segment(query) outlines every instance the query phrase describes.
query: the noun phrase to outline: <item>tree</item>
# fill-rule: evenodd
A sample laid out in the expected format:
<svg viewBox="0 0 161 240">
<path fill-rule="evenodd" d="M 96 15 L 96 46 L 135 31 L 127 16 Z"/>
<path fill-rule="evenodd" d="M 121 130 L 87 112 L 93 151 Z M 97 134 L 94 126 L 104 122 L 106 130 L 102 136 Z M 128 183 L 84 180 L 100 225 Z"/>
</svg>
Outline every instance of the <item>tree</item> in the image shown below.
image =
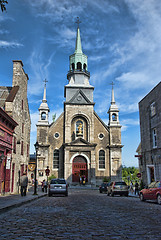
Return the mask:
<svg viewBox="0 0 161 240">
<path fill-rule="evenodd" d="M 6 4 L 8 4 L 8 1 L 6 0 L 0 0 L 0 5 L 2 13 L 4 11 L 6 11 Z"/>
<path fill-rule="evenodd" d="M 137 177 L 137 173 L 139 173 L 139 169 L 134 167 L 128 167 L 122 166 L 122 177 L 123 181 L 125 181 L 128 185 L 130 181 L 134 181 L 133 182 L 141 180 Z"/>
</svg>

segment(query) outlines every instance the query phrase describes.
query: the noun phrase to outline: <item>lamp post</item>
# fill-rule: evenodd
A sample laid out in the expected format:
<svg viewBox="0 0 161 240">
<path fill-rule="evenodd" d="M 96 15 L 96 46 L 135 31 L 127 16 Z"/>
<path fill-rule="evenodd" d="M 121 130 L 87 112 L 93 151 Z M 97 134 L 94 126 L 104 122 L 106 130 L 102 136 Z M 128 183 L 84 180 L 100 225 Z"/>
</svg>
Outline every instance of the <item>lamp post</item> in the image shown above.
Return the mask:
<svg viewBox="0 0 161 240">
<path fill-rule="evenodd" d="M 37 153 L 39 145 L 37 141 L 34 145 L 35 147 L 36 152 L 36 156 L 35 169 L 34 173 L 35 175 L 34 188 L 34 195 L 37 195 L 37 176 L 36 178 L 37 172 Z"/>
</svg>

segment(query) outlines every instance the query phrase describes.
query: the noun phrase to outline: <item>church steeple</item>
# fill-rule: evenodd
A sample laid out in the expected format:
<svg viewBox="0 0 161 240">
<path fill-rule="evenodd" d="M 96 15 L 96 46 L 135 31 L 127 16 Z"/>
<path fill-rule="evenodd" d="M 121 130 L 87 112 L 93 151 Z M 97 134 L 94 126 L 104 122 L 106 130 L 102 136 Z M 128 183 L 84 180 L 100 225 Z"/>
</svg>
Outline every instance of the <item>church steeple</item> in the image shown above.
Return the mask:
<svg viewBox="0 0 161 240">
<path fill-rule="evenodd" d="M 45 82 L 44 80 L 45 84 L 44 85 L 44 91 L 42 103 L 43 101 L 44 103 L 47 102 L 46 97 L 46 82 L 47 82 L 45 78 Z"/>
<path fill-rule="evenodd" d="M 80 22 L 78 17 L 77 16 L 77 20 L 76 22 L 78 25 L 77 30 L 76 43 L 74 55 L 73 53 L 70 57 L 70 71 L 82 71 L 87 73 L 87 56 L 83 53 L 81 43 L 80 30 L 79 26 Z"/>
<path fill-rule="evenodd" d="M 76 42 L 74 54 L 73 54 L 69 57 L 70 61 L 70 70 L 68 71 L 67 78 L 69 82 L 65 87 L 65 90 L 64 95 L 66 98 L 66 103 L 70 103 L 83 104 L 81 103 L 90 104 L 94 104 L 93 101 L 93 93 L 94 87 L 90 85 L 89 81 L 90 79 L 90 74 L 87 70 L 87 56 L 83 53 L 82 49 L 80 31 L 79 26 L 80 22 L 78 17 L 76 23 L 78 24 L 77 29 Z"/>
<path fill-rule="evenodd" d="M 114 92 L 113 85 L 114 85 L 112 81 L 112 91 L 111 104 L 115 104 Z"/>
<path fill-rule="evenodd" d="M 42 102 L 40 105 L 39 110 L 39 119 L 37 125 L 49 125 L 48 116 L 48 112 L 49 114 L 50 110 L 47 103 L 46 96 L 46 84 L 47 80 L 45 78 L 44 82 L 45 82 L 44 86 L 44 90 Z"/>
<path fill-rule="evenodd" d="M 111 105 L 108 111 L 109 115 L 109 124 L 107 125 L 112 126 L 120 126 L 119 119 L 119 110 L 115 102 L 114 93 L 114 84 L 113 81 L 111 85 L 112 85 L 111 103 Z"/>
<path fill-rule="evenodd" d="M 77 32 L 76 42 L 75 51 L 76 55 L 77 53 L 81 53 L 82 54 L 83 53 L 82 50 L 81 42 L 80 31 L 79 27 L 78 25 Z"/>
</svg>

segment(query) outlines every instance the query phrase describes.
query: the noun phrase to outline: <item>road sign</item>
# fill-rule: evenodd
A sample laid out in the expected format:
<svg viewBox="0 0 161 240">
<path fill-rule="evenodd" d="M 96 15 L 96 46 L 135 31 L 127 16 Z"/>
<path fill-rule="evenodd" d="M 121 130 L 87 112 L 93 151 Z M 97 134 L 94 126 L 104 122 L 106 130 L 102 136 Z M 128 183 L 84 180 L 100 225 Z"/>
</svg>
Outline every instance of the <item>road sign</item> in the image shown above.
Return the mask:
<svg viewBox="0 0 161 240">
<path fill-rule="evenodd" d="M 48 167 L 45 171 L 46 172 L 46 176 L 49 176 L 50 171 Z"/>
<path fill-rule="evenodd" d="M 141 173 L 137 173 L 137 177 L 140 178 L 141 178 Z"/>
</svg>

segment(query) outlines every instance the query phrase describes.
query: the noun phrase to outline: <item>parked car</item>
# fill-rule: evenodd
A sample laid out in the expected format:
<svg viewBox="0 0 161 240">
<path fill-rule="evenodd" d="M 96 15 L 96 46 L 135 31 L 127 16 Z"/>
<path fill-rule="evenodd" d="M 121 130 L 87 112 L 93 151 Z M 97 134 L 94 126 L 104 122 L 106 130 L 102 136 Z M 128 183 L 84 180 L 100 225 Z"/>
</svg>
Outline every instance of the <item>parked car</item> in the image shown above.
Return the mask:
<svg viewBox="0 0 161 240">
<path fill-rule="evenodd" d="M 99 192 L 101 193 L 105 192 L 106 193 L 107 192 L 108 184 L 109 183 L 105 183 L 103 182 L 99 187 Z"/>
<path fill-rule="evenodd" d="M 124 195 L 128 197 L 128 187 L 126 183 L 122 181 L 113 181 L 115 182 L 111 182 L 108 188 L 107 193 L 108 197 L 109 195 L 111 196 L 118 195 L 122 196 L 120 195 Z"/>
<path fill-rule="evenodd" d="M 58 178 L 56 179 L 52 179 L 50 182 L 48 190 L 48 195 L 49 197 L 53 195 L 54 194 L 65 194 L 63 195 L 68 196 L 68 185 L 65 179 L 62 179 Z"/>
<path fill-rule="evenodd" d="M 140 200 L 142 201 L 149 200 L 153 200 L 157 201 L 157 203 L 161 205 L 161 181 L 155 181 L 157 182 L 153 182 L 149 185 L 148 186 L 147 188 L 141 190 L 140 193 Z"/>
</svg>

